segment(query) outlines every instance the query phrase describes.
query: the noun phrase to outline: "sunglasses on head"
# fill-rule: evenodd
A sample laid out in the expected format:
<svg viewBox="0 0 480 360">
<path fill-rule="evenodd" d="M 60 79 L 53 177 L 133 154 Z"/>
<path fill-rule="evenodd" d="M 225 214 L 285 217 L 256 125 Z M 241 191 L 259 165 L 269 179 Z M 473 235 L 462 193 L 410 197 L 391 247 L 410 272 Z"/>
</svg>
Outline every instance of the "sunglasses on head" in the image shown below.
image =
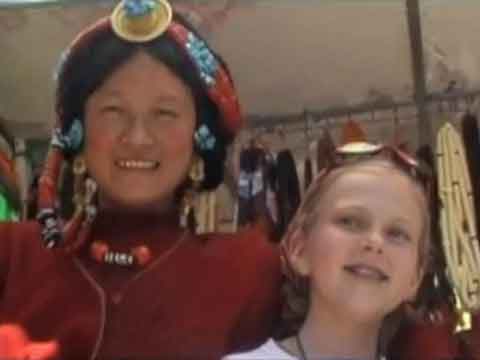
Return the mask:
<svg viewBox="0 0 480 360">
<path fill-rule="evenodd" d="M 371 159 L 385 159 L 393 164 L 422 185 L 427 193 L 430 194 L 432 173 L 428 165 L 422 164 L 412 156 L 406 152 L 394 146 L 381 144 L 375 144 L 363 142 L 352 142 L 337 148 L 334 156 L 331 162 L 331 165 L 327 167 L 326 172 L 330 172 L 333 169 L 358 162 L 365 161 Z"/>
</svg>

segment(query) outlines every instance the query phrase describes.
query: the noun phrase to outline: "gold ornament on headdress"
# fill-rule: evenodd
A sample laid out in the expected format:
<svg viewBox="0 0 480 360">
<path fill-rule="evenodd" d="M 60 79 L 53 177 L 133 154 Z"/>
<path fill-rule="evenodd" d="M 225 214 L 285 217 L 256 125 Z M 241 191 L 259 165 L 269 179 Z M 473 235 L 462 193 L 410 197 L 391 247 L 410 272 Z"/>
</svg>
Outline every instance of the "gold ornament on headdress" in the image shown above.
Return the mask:
<svg viewBox="0 0 480 360">
<path fill-rule="evenodd" d="M 122 39 L 132 42 L 146 42 L 154 39 L 164 33 L 170 24 L 172 19 L 172 9 L 169 3 L 165 0 L 122 0 L 115 8 L 111 16 L 111 22 L 114 32 Z"/>
</svg>

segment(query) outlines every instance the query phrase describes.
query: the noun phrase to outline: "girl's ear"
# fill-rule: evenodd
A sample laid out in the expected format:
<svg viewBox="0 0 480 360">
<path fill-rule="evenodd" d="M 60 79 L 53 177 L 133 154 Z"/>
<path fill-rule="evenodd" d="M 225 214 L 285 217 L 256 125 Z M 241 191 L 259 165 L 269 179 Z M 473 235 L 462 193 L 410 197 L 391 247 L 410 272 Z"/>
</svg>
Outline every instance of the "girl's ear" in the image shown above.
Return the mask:
<svg viewBox="0 0 480 360">
<path fill-rule="evenodd" d="M 292 267 L 295 272 L 302 276 L 306 276 L 310 275 L 310 265 L 309 260 L 307 255 L 306 244 L 307 237 L 302 229 L 298 229 L 292 236 L 291 242 L 291 246 L 289 250 L 288 257 Z"/>
</svg>

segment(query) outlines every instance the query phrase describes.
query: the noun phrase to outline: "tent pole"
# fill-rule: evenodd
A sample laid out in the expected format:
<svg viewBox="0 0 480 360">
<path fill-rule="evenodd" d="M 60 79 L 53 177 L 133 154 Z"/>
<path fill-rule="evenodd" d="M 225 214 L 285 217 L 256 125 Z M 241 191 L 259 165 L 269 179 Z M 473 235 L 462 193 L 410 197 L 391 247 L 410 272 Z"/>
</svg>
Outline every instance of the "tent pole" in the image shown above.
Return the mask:
<svg viewBox="0 0 480 360">
<path fill-rule="evenodd" d="M 406 6 L 408 25 L 411 53 L 412 69 L 414 88 L 414 99 L 418 113 L 418 145 L 421 146 L 427 144 L 431 144 L 433 140 L 432 126 L 430 117 L 428 112 L 427 101 L 427 93 L 425 75 L 425 68 L 422 35 L 421 20 L 419 0 L 406 0 Z"/>
</svg>

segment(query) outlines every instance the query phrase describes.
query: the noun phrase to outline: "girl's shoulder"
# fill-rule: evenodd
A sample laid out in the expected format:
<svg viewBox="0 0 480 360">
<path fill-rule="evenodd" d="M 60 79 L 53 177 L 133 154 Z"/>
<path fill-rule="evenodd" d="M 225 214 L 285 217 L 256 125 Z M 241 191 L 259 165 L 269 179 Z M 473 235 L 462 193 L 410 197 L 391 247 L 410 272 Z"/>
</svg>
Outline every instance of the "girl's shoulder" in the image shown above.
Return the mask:
<svg viewBox="0 0 480 360">
<path fill-rule="evenodd" d="M 246 352 L 232 354 L 225 357 L 224 360 L 298 360 L 297 358 L 291 355 L 281 348 L 271 337 L 268 341 L 259 347 L 253 350 Z"/>
</svg>

